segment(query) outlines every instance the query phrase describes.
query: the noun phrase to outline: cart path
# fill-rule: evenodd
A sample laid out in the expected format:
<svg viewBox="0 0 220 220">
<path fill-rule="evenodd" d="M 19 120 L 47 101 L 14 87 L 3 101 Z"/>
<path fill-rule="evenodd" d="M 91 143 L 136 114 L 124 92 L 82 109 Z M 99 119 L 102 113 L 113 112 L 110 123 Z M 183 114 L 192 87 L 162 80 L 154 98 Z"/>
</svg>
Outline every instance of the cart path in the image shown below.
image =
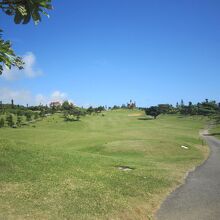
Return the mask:
<svg viewBox="0 0 220 220">
<path fill-rule="evenodd" d="M 200 166 L 195 169 L 195 171 L 191 172 L 188 176 L 185 183 L 175 191 L 169 195 L 160 208 L 156 214 L 158 220 L 220 220 L 220 140 L 216 139 L 215 137 L 209 136 L 207 134 L 202 135 L 204 139 L 210 147 L 210 155 L 206 162 Z"/>
</svg>

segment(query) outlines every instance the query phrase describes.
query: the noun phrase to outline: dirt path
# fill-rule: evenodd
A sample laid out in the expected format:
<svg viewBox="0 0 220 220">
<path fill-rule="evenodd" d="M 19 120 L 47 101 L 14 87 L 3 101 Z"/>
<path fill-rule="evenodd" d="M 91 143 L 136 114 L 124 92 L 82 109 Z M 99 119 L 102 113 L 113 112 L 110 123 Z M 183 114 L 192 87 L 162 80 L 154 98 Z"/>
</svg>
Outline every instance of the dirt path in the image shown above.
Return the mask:
<svg viewBox="0 0 220 220">
<path fill-rule="evenodd" d="M 169 195 L 157 213 L 155 217 L 159 220 L 220 220 L 220 141 L 213 137 L 208 135 L 204 134 L 203 137 L 208 144 L 210 148 L 210 155 L 207 161 L 202 165 L 197 168 L 194 172 L 190 173 L 186 180 L 186 183 Z"/>
</svg>

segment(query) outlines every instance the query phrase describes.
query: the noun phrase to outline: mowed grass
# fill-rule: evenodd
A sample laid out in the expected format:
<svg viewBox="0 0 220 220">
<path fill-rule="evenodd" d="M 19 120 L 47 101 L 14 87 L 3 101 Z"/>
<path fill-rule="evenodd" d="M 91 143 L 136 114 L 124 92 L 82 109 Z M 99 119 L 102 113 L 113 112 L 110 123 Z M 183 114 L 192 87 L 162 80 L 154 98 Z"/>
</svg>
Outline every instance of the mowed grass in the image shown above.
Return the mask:
<svg viewBox="0 0 220 220">
<path fill-rule="evenodd" d="M 197 117 L 161 116 L 156 120 L 146 120 L 142 111 L 123 111 L 107 111 L 104 116 L 86 116 L 78 122 L 65 122 L 60 115 L 54 115 L 36 123 L 36 127 L 31 126 L 15 129 L 8 128 L 0 129 L 0 219 L 137 219 L 152 219 L 153 214 L 167 194 L 182 182 L 186 172 L 203 161 L 207 155 L 207 148 L 203 144 L 198 134 L 205 124 L 205 119 Z M 129 171 L 118 170 L 118 166 L 127 166 L 133 169 Z M 181 148 L 181 145 L 189 146 L 188 150 Z"/>
</svg>

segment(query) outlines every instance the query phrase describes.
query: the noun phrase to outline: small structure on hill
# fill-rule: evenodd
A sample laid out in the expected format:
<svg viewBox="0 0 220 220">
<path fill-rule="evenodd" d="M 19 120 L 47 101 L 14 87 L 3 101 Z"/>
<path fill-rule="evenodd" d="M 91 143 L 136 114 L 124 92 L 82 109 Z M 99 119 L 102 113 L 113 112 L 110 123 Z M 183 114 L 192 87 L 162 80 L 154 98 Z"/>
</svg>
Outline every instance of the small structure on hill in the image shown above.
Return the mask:
<svg viewBox="0 0 220 220">
<path fill-rule="evenodd" d="M 134 100 L 134 103 L 131 99 L 129 103 L 127 103 L 127 107 L 128 109 L 132 109 L 136 108 L 136 102 Z"/>
<path fill-rule="evenodd" d="M 51 102 L 50 105 L 51 108 L 56 107 L 54 108 L 61 107 L 61 103 L 58 101 L 54 102 Z"/>
</svg>

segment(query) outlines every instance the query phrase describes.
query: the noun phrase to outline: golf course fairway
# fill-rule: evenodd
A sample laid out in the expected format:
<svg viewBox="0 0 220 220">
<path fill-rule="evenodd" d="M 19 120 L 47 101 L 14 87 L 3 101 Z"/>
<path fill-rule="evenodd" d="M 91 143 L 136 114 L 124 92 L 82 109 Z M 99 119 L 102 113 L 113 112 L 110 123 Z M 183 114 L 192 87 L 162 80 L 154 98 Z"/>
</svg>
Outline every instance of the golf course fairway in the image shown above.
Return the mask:
<svg viewBox="0 0 220 220">
<path fill-rule="evenodd" d="M 177 115 L 161 115 L 155 120 L 146 117 L 143 111 L 116 110 L 103 112 L 104 114 L 82 117 L 80 121 L 66 122 L 61 114 L 55 114 L 33 124 L 19 128 L 6 128 L 0 129 L 0 219 L 115 219 L 153 219 L 153 214 L 162 202 L 166 195 L 182 183 L 187 172 L 204 161 L 208 154 L 208 149 L 199 136 L 199 132 L 204 126 L 207 120 L 202 117 L 185 117 Z"/>
</svg>

